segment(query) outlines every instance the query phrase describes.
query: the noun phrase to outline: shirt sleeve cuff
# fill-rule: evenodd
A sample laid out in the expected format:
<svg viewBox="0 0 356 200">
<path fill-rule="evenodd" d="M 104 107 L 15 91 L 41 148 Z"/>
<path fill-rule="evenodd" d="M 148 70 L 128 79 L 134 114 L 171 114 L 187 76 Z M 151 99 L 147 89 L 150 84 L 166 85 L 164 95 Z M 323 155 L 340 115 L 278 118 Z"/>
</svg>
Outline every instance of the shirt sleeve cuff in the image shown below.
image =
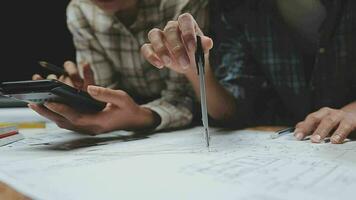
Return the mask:
<svg viewBox="0 0 356 200">
<path fill-rule="evenodd" d="M 161 123 L 152 131 L 159 131 L 165 129 L 181 128 L 189 125 L 192 121 L 193 116 L 191 111 L 189 109 L 182 106 L 177 107 L 167 102 L 157 100 L 159 101 L 154 101 L 147 104 L 141 106 L 149 109 L 155 112 L 160 116 L 161 120 Z"/>
</svg>

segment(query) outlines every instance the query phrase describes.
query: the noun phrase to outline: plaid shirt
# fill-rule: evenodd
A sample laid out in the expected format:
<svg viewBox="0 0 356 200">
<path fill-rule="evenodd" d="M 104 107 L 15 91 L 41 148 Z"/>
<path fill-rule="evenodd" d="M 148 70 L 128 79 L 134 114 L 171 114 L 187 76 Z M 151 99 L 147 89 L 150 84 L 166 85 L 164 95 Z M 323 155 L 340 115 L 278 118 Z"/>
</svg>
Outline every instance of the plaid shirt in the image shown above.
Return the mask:
<svg viewBox="0 0 356 200">
<path fill-rule="evenodd" d="M 299 46 L 300 40 L 296 40 L 291 30 L 284 23 L 272 0 L 233 1 L 228 4 L 224 1 L 216 3 L 221 5 L 211 20 L 212 31 L 220 30 L 214 33 L 216 46 L 214 63 L 216 67 L 215 72 L 221 83 L 236 97 L 238 110 L 237 118 L 239 126 L 268 125 L 293 125 L 297 122 L 304 119 L 306 115 L 322 107 L 340 108 L 356 100 L 356 17 L 355 13 L 356 5 L 355 0 L 326 0 L 322 1 L 326 8 L 328 15 L 321 27 L 318 45 L 315 51 L 315 63 L 307 64 L 303 58 L 303 54 Z"/>
<path fill-rule="evenodd" d="M 158 70 L 147 62 L 140 54 L 140 49 L 143 44 L 147 42 L 147 34 L 153 27 L 163 28 L 168 21 L 176 19 L 182 12 L 190 12 L 198 18 L 198 21 L 203 28 L 205 25 L 205 7 L 208 0 L 142 0 L 138 1 L 139 10 L 137 19 L 131 26 L 127 27 L 122 23 L 113 15 L 106 14 L 96 6 L 89 0 L 72 0 L 67 9 L 67 23 L 73 37 L 77 55 L 77 62 L 80 63 L 84 61 L 91 64 L 91 67 L 95 75 L 96 84 L 101 86 L 124 90 L 128 93 L 140 104 L 156 112 L 161 118 L 161 123 L 155 130 L 181 127 L 190 125 L 192 118 L 193 101 L 188 82 L 184 77 L 168 69 L 162 70 Z"/>
</svg>

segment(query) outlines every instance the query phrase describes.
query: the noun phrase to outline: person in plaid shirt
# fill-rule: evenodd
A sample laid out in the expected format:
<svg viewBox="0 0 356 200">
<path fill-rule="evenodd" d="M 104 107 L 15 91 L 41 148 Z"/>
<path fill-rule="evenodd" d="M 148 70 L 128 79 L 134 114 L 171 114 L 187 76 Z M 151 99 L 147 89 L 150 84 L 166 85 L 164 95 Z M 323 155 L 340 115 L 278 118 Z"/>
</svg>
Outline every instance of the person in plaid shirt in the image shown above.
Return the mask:
<svg viewBox="0 0 356 200">
<path fill-rule="evenodd" d="M 205 49 L 207 63 L 209 63 L 209 51 L 214 40 L 216 48 L 210 52 L 212 60 L 206 67 L 208 110 L 210 117 L 224 126 L 246 127 L 260 125 L 281 125 L 296 126 L 295 137 L 300 140 L 311 134 L 311 142 L 319 143 L 330 134 L 332 143 L 342 143 L 356 128 L 356 59 L 356 18 L 355 14 L 356 6 L 355 0 L 241 0 L 226 1 L 214 1 L 209 5 L 215 8 L 210 21 L 212 38 L 202 36 L 203 45 Z M 195 72 L 194 55 L 195 45 L 188 46 L 195 43 L 195 34 L 203 35 L 193 17 L 188 14 L 183 14 L 177 21 L 169 24 L 162 30 L 149 35 L 151 42 L 143 46 L 143 56 L 153 64 L 158 57 L 161 61 L 164 55 L 170 55 L 172 60 L 178 60 L 188 56 L 192 67 L 184 70 L 179 63 L 175 62 L 167 67 L 185 75 L 191 83 L 198 97 L 199 95 L 199 85 L 197 79 L 193 76 Z M 163 49 L 164 41 L 168 41 Z M 182 41 L 175 39 L 182 37 Z"/>
<path fill-rule="evenodd" d="M 180 13 L 189 11 L 197 17 L 201 26 L 206 26 L 206 12 L 207 0 L 72 0 L 67 9 L 67 24 L 73 36 L 79 68 L 72 62 L 67 62 L 63 65 L 70 77 L 56 77 L 52 74 L 49 78 L 55 78 L 81 89 L 85 90 L 96 99 L 108 103 L 107 107 L 101 112 L 94 114 L 79 113 L 65 105 L 54 103 L 46 103 L 44 107 L 31 104 L 30 108 L 42 115 L 56 122 L 59 127 L 89 134 L 96 134 L 108 132 L 113 130 L 156 131 L 166 129 L 181 128 L 189 125 L 192 121 L 193 97 L 190 93 L 189 85 L 184 76 L 168 70 L 158 70 L 153 68 L 140 54 L 141 45 L 145 43 L 147 33 L 154 27 L 161 28 L 169 21 L 177 18 Z M 43 79 L 38 75 L 34 75 L 33 79 Z M 91 86 L 95 84 L 102 87 Z M 186 65 L 190 63 L 180 63 Z"/>
</svg>

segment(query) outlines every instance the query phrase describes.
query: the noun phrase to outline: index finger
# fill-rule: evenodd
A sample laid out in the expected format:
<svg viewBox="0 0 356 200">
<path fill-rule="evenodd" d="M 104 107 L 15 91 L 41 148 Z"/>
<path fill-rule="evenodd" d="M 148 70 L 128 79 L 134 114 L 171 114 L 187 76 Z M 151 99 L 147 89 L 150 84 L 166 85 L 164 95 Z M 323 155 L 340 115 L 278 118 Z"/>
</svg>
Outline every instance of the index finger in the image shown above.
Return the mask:
<svg viewBox="0 0 356 200">
<path fill-rule="evenodd" d="M 317 128 L 321 121 L 325 116 L 327 116 L 330 111 L 331 110 L 327 108 L 323 108 L 318 111 L 308 115 L 304 121 L 297 124 L 294 134 L 295 135 L 297 139 L 301 140 L 307 136 L 308 135 L 312 134 L 315 129 Z"/>
<path fill-rule="evenodd" d="M 68 73 L 69 77 L 74 85 L 74 87 L 78 88 L 82 88 L 83 84 L 83 80 L 81 78 L 79 74 L 78 68 L 77 68 L 76 64 L 70 61 L 66 61 L 64 64 L 64 68 L 67 73 Z"/>
<path fill-rule="evenodd" d="M 61 116 L 70 122 L 75 126 L 83 126 L 87 125 L 94 124 L 94 121 L 93 114 L 87 114 L 81 113 L 67 105 L 53 102 L 48 102 L 43 105 L 47 108 L 47 109 Z"/>
<path fill-rule="evenodd" d="M 192 15 L 188 13 L 186 13 L 181 15 L 180 15 L 178 19 L 179 28 L 182 34 L 182 38 L 184 43 L 187 47 L 190 52 L 191 53 L 195 51 L 196 45 L 196 22 Z"/>
<path fill-rule="evenodd" d="M 28 104 L 28 107 L 36 112 L 42 116 L 56 123 L 62 123 L 66 122 L 66 119 L 58 114 L 53 112 L 46 108 L 46 107 L 34 104 Z"/>
<path fill-rule="evenodd" d="M 83 77 L 84 75 L 83 88 L 81 88 L 85 91 L 87 91 L 87 87 L 90 85 L 95 85 L 94 74 L 89 63 L 85 63 L 83 66 Z"/>
</svg>

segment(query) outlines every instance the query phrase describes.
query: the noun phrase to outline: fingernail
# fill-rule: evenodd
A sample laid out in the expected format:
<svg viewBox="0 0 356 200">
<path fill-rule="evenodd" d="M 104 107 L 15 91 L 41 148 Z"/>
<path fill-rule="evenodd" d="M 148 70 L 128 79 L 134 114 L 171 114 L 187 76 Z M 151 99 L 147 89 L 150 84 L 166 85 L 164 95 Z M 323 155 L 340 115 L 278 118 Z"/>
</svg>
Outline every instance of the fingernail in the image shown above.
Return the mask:
<svg viewBox="0 0 356 200">
<path fill-rule="evenodd" d="M 154 64 L 156 67 L 161 68 L 163 67 L 162 63 L 159 61 L 155 61 Z"/>
<path fill-rule="evenodd" d="M 184 69 L 188 68 L 189 64 L 189 61 L 184 57 L 180 57 L 179 59 L 179 63 L 183 68 Z"/>
<path fill-rule="evenodd" d="M 195 42 L 194 41 L 190 41 L 188 44 L 188 48 L 190 52 L 191 50 L 191 52 L 195 50 Z"/>
<path fill-rule="evenodd" d="M 171 64 L 171 60 L 168 56 L 164 55 L 163 57 L 162 55 L 162 59 L 164 63 L 166 66 Z"/>
<path fill-rule="evenodd" d="M 321 136 L 319 135 L 313 135 L 312 137 L 312 141 L 315 142 L 320 143 L 321 141 Z"/>
<path fill-rule="evenodd" d="M 302 133 L 296 133 L 295 136 L 298 140 L 302 140 L 304 136 L 304 134 Z"/>
<path fill-rule="evenodd" d="M 95 96 L 98 95 L 99 91 L 100 90 L 96 87 L 94 86 L 90 86 L 88 87 L 88 91 L 91 95 Z"/>
<path fill-rule="evenodd" d="M 336 135 L 332 136 L 332 139 L 333 141 L 338 143 L 341 142 L 341 137 L 339 135 Z"/>
</svg>

